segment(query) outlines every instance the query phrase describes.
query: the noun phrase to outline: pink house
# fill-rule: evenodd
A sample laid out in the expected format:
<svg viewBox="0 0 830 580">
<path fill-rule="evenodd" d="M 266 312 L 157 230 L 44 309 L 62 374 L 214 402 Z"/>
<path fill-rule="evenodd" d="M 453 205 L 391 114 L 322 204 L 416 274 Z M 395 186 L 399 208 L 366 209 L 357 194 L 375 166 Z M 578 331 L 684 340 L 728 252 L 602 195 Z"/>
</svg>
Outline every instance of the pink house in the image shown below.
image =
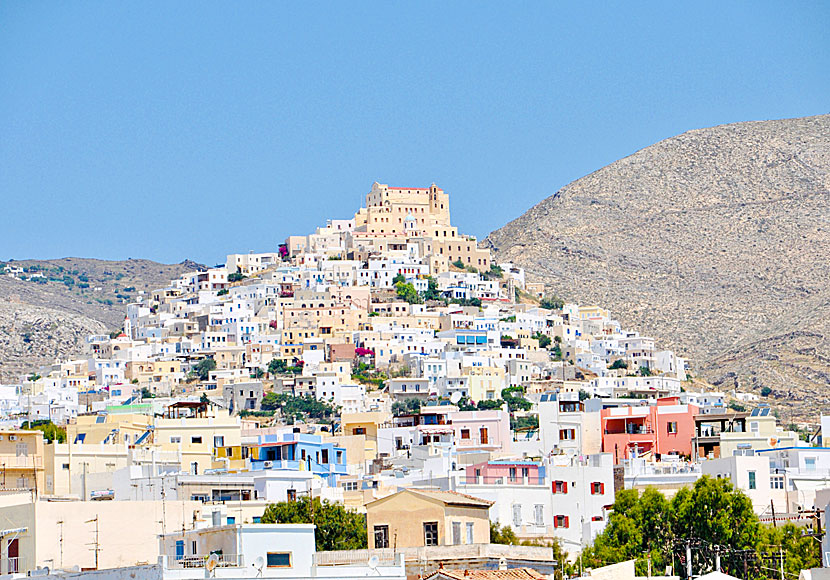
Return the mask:
<svg viewBox="0 0 830 580">
<path fill-rule="evenodd" d="M 512 441 L 509 413 L 501 410 L 487 410 L 483 411 L 460 411 L 451 414 L 451 422 L 454 432 L 456 444 L 459 451 L 480 449 L 481 450 L 507 452 L 511 451 Z"/>
<path fill-rule="evenodd" d="M 675 454 L 691 456 L 695 428 L 694 415 L 700 411 L 696 405 L 680 404 L 679 397 L 668 397 L 657 400 L 655 405 L 625 407 L 602 409 L 601 414 L 602 443 L 603 451 L 614 454 L 615 463 L 649 453 L 656 459 L 663 454 Z"/>
<path fill-rule="evenodd" d="M 465 485 L 481 484 L 486 485 L 545 485 L 545 466 L 537 462 L 526 460 L 494 460 L 465 467 Z"/>
</svg>

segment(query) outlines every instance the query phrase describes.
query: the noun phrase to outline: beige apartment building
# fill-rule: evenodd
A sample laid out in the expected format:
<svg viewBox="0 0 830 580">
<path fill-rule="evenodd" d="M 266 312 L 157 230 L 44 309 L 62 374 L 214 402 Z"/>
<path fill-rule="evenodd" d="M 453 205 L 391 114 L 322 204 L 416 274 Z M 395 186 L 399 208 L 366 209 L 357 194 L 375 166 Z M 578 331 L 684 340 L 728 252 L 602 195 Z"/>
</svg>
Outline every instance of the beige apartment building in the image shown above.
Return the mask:
<svg viewBox="0 0 830 580">
<path fill-rule="evenodd" d="M 493 502 L 454 492 L 416 489 L 407 489 L 366 504 L 368 541 L 369 548 L 400 548 L 470 544 L 489 544 L 489 509 Z"/>
<path fill-rule="evenodd" d="M 44 439 L 42 431 L 0 430 L 0 490 L 14 490 L 12 489 L 42 491 L 45 485 Z"/>
</svg>

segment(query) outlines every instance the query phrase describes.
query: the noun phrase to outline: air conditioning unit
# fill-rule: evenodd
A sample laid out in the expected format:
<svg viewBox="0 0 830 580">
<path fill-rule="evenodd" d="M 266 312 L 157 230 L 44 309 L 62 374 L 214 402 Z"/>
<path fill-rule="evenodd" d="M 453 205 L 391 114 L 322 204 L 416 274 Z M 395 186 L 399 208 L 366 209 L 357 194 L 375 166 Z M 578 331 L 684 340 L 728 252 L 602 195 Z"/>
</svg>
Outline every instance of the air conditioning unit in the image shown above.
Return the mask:
<svg viewBox="0 0 830 580">
<path fill-rule="evenodd" d="M 269 461 L 264 461 L 264 468 L 266 468 L 267 469 L 272 467 L 273 465 L 273 461 L 267 460 Z"/>
</svg>

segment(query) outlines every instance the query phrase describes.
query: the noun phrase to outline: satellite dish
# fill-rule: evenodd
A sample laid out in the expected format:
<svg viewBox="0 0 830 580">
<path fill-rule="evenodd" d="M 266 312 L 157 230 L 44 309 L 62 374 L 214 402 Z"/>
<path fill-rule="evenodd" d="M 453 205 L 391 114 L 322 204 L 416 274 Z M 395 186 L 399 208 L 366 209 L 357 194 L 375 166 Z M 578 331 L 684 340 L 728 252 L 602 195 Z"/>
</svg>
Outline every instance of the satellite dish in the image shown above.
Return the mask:
<svg viewBox="0 0 830 580">
<path fill-rule="evenodd" d="M 453 404 L 457 404 L 460 400 L 462 397 L 461 393 L 457 391 L 453 392 L 450 398 L 450 399 Z"/>
<path fill-rule="evenodd" d="M 213 572 L 216 567 L 218 566 L 219 562 L 219 558 L 217 554 L 213 553 L 208 557 L 205 566 L 209 572 Z"/>
<path fill-rule="evenodd" d="M 263 557 L 262 556 L 258 556 L 255 560 L 253 564 L 253 566 L 257 571 L 257 577 L 261 577 L 262 575 L 262 569 L 265 563 L 265 561 Z"/>
<path fill-rule="evenodd" d="M 374 570 L 378 567 L 379 563 L 379 558 L 377 555 L 373 555 L 368 561 L 368 565 L 370 569 Z"/>
</svg>

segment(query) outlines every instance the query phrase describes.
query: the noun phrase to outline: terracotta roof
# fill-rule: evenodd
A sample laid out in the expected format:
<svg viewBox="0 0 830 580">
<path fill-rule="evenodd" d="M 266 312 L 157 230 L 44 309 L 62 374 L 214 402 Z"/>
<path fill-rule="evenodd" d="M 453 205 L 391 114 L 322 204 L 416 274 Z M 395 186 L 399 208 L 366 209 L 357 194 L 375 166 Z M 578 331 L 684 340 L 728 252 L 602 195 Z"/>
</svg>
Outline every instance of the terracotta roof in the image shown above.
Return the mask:
<svg viewBox="0 0 830 580">
<path fill-rule="evenodd" d="M 531 568 L 512 568 L 514 569 L 496 570 L 455 570 L 441 569 L 437 570 L 432 574 L 425 577 L 425 580 L 432 580 L 442 576 L 454 580 L 547 580 L 547 576 L 544 575 Z"/>
<path fill-rule="evenodd" d="M 460 505 L 469 505 L 481 507 L 491 507 L 495 502 L 456 492 L 452 491 L 431 490 L 410 488 L 407 491 L 437 499 L 447 504 Z"/>
</svg>

